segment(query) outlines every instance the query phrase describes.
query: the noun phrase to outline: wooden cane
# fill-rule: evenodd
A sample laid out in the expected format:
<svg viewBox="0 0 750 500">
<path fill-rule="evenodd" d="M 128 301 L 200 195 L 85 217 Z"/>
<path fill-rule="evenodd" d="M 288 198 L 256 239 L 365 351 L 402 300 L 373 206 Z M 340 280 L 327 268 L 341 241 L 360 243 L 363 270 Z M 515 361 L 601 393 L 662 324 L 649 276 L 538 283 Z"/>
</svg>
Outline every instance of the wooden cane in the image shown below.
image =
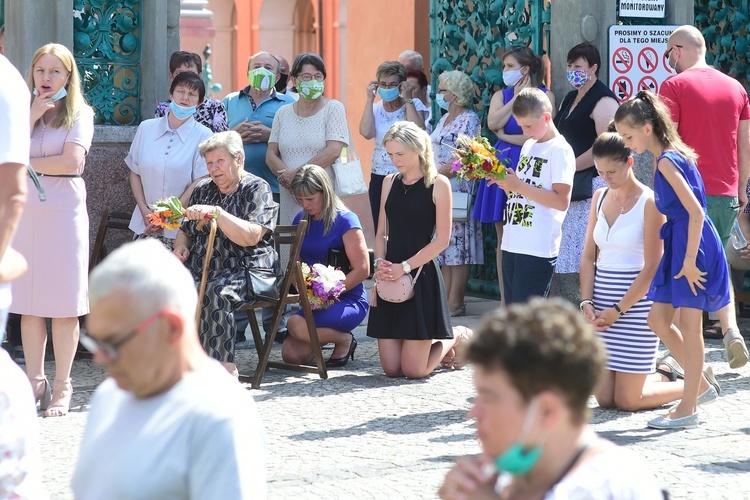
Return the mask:
<svg viewBox="0 0 750 500">
<path fill-rule="evenodd" d="M 196 315 L 196 324 L 199 331 L 200 329 L 200 319 L 202 311 L 202 303 L 204 296 L 207 283 L 208 272 L 211 258 L 212 256 L 217 227 L 216 219 L 210 219 L 210 229 L 202 273 L 199 289 L 198 300 Z M 201 225 L 200 223 L 199 223 L 199 230 Z"/>
</svg>

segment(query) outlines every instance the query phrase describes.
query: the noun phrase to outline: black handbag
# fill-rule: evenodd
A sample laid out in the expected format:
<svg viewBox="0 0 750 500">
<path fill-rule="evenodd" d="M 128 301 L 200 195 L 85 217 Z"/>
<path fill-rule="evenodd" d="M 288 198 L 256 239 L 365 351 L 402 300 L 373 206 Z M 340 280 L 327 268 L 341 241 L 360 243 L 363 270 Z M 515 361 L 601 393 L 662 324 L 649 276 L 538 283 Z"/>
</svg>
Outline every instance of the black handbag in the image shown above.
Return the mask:
<svg viewBox="0 0 750 500">
<path fill-rule="evenodd" d="M 262 301 L 277 301 L 280 297 L 280 291 L 282 278 L 275 270 L 251 267 L 242 262 L 240 266 L 244 269 L 248 302 L 250 303 Z"/>
<path fill-rule="evenodd" d="M 593 188 L 593 181 L 596 171 L 595 167 L 591 167 L 581 171 L 577 171 L 574 176 L 573 186 L 571 192 L 571 202 L 591 199 L 593 194 L 592 190 Z"/>
<path fill-rule="evenodd" d="M 351 273 L 351 265 L 344 249 L 330 248 L 327 255 L 326 265 L 340 269 L 345 274 Z M 374 272 L 374 250 L 368 248 L 368 254 L 370 266 L 369 267 L 370 270 L 368 279 L 372 279 Z"/>
</svg>

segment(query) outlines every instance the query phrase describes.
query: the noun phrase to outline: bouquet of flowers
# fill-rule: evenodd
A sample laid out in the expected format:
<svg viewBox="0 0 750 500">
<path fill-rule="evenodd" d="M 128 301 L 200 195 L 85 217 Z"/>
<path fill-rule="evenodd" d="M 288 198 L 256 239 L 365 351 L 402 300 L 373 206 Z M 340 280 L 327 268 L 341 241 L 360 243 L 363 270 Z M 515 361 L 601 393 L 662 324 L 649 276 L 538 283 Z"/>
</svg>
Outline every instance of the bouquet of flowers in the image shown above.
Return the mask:
<svg viewBox="0 0 750 500">
<path fill-rule="evenodd" d="M 181 225 L 185 216 L 183 207 L 180 201 L 177 197 L 173 196 L 169 198 L 160 200 L 154 205 L 152 205 L 153 213 L 148 215 L 149 222 L 155 226 L 171 230 L 179 228 Z"/>
<path fill-rule="evenodd" d="M 456 158 L 451 167 L 453 171 L 457 172 L 458 177 L 463 180 L 468 180 L 483 179 L 491 177 L 501 180 L 505 178 L 506 168 L 509 158 L 499 161 L 496 155 L 496 149 L 490 145 L 488 139 L 480 136 L 474 137 L 470 137 L 464 134 L 460 134 L 456 140 L 457 147 L 453 152 L 453 156 Z"/>
<path fill-rule="evenodd" d="M 302 270 L 305 282 L 309 302 L 312 310 L 318 310 L 325 309 L 338 300 L 341 294 L 345 291 L 345 287 L 343 283 L 346 277 L 342 271 L 331 266 L 326 266 L 322 264 L 314 264 L 312 267 L 302 262 Z"/>
</svg>

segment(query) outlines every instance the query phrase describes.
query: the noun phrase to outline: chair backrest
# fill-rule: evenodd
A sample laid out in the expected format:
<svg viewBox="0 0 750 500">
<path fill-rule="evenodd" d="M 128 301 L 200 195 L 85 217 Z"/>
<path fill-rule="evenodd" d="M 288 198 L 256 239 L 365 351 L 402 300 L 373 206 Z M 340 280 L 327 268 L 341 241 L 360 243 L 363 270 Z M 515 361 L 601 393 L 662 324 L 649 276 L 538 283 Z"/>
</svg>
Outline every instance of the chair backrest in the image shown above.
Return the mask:
<svg viewBox="0 0 750 500">
<path fill-rule="evenodd" d="M 108 207 L 104 207 L 91 255 L 89 265 L 89 272 L 108 254 L 104 244 L 108 229 L 129 230 L 129 223 L 131 218 L 131 214 L 119 211 L 111 211 Z"/>
<path fill-rule="evenodd" d="M 283 245 L 289 245 L 289 259 L 285 270 L 280 292 L 282 298 L 288 294 L 290 287 L 291 280 L 295 273 L 294 270 L 300 254 L 302 243 L 308 227 L 308 221 L 302 218 L 297 225 L 277 225 L 274 231 L 274 240 L 278 249 Z"/>
</svg>

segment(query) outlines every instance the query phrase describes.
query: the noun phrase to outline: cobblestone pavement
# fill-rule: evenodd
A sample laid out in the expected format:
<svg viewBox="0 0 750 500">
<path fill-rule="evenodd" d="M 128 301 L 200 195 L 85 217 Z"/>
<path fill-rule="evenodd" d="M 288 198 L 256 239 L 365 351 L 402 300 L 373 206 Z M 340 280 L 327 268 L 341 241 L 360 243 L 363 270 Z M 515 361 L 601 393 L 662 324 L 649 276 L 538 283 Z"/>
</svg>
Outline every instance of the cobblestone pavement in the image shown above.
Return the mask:
<svg viewBox="0 0 750 500">
<path fill-rule="evenodd" d="M 269 371 L 260 390 L 251 392 L 258 404 L 265 425 L 270 451 L 269 486 L 270 498 L 354 498 L 401 499 L 434 498 L 443 477 L 457 457 L 479 452 L 472 423 L 466 415 L 473 396 L 471 370 L 449 371 L 440 369 L 424 380 L 389 379 L 381 374 L 375 341 L 366 337 L 364 325 L 354 331 L 359 344 L 354 361 L 344 369 L 331 370 L 327 381 L 311 375 Z M 750 393 L 747 389 L 750 365 L 734 371 L 729 368 L 720 341 L 707 341 L 707 357 L 724 389 L 720 401 L 701 410 L 703 423 L 698 429 L 672 432 L 646 429 L 645 423 L 659 411 L 625 412 L 593 408 L 593 428 L 603 436 L 629 448 L 647 460 L 656 477 L 666 485 L 675 499 L 750 499 Z M 86 359 L 75 361 L 73 411 L 65 418 L 40 419 L 46 485 L 53 498 L 72 498 L 69 485 L 93 390 L 104 379 L 104 371 Z M 498 304 L 478 299 L 469 299 L 466 317 L 456 318 L 453 323 L 476 327 L 482 314 Z M 239 365 L 243 371 L 255 368 L 254 350 L 239 350 Z M 750 332 L 750 321 L 742 320 L 743 331 Z"/>
</svg>

